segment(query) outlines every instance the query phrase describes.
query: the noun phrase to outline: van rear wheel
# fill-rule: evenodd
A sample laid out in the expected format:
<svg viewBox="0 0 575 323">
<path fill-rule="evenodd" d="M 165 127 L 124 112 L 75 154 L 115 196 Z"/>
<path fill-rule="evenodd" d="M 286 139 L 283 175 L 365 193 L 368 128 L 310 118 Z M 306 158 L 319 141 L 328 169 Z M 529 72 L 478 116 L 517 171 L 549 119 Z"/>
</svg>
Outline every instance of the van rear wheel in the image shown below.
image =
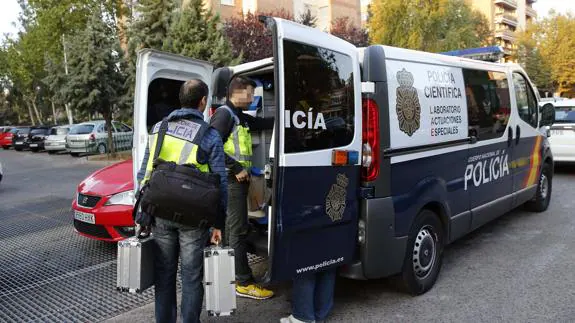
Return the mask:
<svg viewBox="0 0 575 323">
<path fill-rule="evenodd" d="M 442 223 L 439 219 L 437 214 L 430 210 L 424 209 L 419 214 L 409 233 L 408 243 L 404 260 L 402 275 L 402 281 L 407 292 L 413 295 L 419 295 L 423 294 L 432 288 L 438 277 L 442 264 L 444 244 L 444 235 Z"/>
</svg>

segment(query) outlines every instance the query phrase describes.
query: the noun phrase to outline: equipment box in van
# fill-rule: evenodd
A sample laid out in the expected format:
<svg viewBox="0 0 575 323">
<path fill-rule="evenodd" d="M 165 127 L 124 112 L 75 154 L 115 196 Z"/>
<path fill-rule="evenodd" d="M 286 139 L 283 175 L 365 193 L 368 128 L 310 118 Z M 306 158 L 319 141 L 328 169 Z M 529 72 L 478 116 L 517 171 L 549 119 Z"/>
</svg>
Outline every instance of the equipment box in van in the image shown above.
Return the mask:
<svg viewBox="0 0 575 323">
<path fill-rule="evenodd" d="M 274 131 L 253 133 L 254 166 L 264 170 L 273 194 L 268 212 L 267 234 L 255 243 L 268 258 L 268 278 L 278 280 L 339 266 L 341 275 L 356 279 L 371 279 L 400 274 L 408 291 L 414 294 L 424 293 L 434 285 L 440 271 L 444 246 L 501 215 L 523 204 L 538 212 L 547 210 L 552 192 L 553 159 L 544 129 L 553 123 L 554 112 L 538 108 L 539 97 L 525 72 L 517 65 L 491 63 L 378 45 L 360 48 L 332 35 L 292 22 L 276 18 L 261 17 L 272 33 L 274 44 L 273 58 L 215 69 L 207 62 L 147 49 L 138 53 L 134 121 L 135 127 L 134 174 L 136 178 L 144 156 L 149 128 L 167 114 L 161 108 L 167 106 L 177 107 L 179 85 L 188 79 L 199 78 L 210 85 L 210 111 L 225 103 L 228 84 L 237 75 L 247 76 L 258 83 L 252 114 L 275 117 Z"/>
</svg>

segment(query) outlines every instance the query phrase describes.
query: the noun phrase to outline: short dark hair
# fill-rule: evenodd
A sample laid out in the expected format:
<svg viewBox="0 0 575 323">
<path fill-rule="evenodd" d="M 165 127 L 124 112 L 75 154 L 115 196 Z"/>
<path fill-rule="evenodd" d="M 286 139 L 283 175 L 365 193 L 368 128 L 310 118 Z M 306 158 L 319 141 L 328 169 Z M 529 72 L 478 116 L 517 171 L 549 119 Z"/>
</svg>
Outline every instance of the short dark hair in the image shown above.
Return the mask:
<svg viewBox="0 0 575 323">
<path fill-rule="evenodd" d="M 246 89 L 249 86 L 256 88 L 257 84 L 252 80 L 248 78 L 241 76 L 239 76 L 234 78 L 231 82 L 229 86 L 228 94 L 230 97 L 234 90 Z"/>
<path fill-rule="evenodd" d="M 194 108 L 198 108 L 202 98 L 208 96 L 209 92 L 209 89 L 206 83 L 199 79 L 192 79 L 187 81 L 180 87 L 179 98 L 180 103 L 181 107 Z"/>
</svg>

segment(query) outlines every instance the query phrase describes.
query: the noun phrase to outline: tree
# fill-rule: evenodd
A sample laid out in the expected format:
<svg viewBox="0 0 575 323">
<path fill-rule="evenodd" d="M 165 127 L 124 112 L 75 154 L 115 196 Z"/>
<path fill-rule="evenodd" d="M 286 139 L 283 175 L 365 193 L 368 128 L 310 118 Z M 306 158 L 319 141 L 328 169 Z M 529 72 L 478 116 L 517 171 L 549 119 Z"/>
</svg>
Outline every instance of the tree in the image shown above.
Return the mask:
<svg viewBox="0 0 575 323">
<path fill-rule="evenodd" d="M 485 42 L 485 31 L 489 28 L 486 19 L 481 19 L 464 0 L 443 0 L 431 1 L 409 0 L 375 0 L 371 5 L 372 17 L 369 22 L 370 35 L 372 43 L 376 43 L 432 52 L 439 52 L 467 48 L 478 47 Z"/>
<path fill-rule="evenodd" d="M 228 19 L 225 24 L 225 33 L 232 45 L 233 57 L 243 57 L 242 62 L 250 62 L 274 56 L 273 55 L 273 42 L 271 34 L 267 31 L 265 27 L 258 19 L 258 15 L 272 16 L 282 18 L 293 21 L 293 16 L 284 10 L 272 12 L 248 13 L 242 17 Z"/>
<path fill-rule="evenodd" d="M 544 90 L 550 92 L 557 92 L 569 95 L 575 95 L 575 53 L 572 48 L 575 48 L 575 16 L 569 13 L 564 15 L 551 11 L 549 16 L 533 23 L 523 32 L 518 34 L 518 49 L 516 57 L 521 65 L 525 68 L 528 74 L 540 90 Z"/>
<path fill-rule="evenodd" d="M 358 47 L 365 47 L 369 45 L 369 37 L 367 32 L 365 29 L 359 28 L 350 23 L 348 17 L 341 17 L 334 20 L 331 26 L 330 33 L 351 43 Z"/>
<path fill-rule="evenodd" d="M 140 0 L 136 6 L 136 10 L 139 14 L 139 18 L 133 22 L 130 28 L 130 35 L 133 49 L 138 50 L 142 48 L 161 49 L 166 38 L 172 21 L 173 13 L 175 6 L 174 0 Z"/>
<path fill-rule="evenodd" d="M 220 19 L 218 15 L 213 15 L 211 11 L 206 10 L 203 5 L 203 0 L 191 0 L 182 10 L 175 13 L 170 27 L 163 45 L 163 50 L 190 57 L 207 61 L 213 63 L 217 66 L 234 65 L 241 61 L 241 55 L 234 58 L 231 50 L 231 46 L 220 25 Z"/>
<path fill-rule="evenodd" d="M 101 114 L 105 119 L 108 132 L 108 147 L 113 154 L 115 150 L 112 140 L 112 109 L 118 102 L 124 82 L 122 74 L 118 66 L 121 59 L 121 52 L 116 30 L 113 24 L 105 20 L 100 12 L 95 12 L 84 31 L 80 33 L 72 39 L 70 54 L 70 76 L 66 86 L 65 93 L 66 97 L 78 109 L 92 114 L 96 112 Z"/>
<path fill-rule="evenodd" d="M 304 12 L 299 15 L 296 21 L 301 24 L 311 27 L 316 27 L 317 25 L 317 17 L 312 14 L 311 10 L 308 7 Z"/>
</svg>

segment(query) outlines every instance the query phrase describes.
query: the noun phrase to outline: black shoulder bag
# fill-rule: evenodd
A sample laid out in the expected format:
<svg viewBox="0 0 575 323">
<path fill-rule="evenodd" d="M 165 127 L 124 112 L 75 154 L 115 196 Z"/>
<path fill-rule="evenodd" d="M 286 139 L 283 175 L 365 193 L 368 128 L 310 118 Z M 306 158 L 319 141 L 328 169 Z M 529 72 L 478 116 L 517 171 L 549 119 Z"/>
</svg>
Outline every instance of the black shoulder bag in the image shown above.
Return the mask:
<svg viewBox="0 0 575 323">
<path fill-rule="evenodd" d="M 168 127 L 168 122 L 165 118 L 161 123 L 153 157 L 153 169 L 149 180 L 141 192 L 141 210 L 153 216 L 191 226 L 198 226 L 213 225 L 218 214 L 221 210 L 220 178 L 218 174 L 201 172 L 198 168 L 191 164 L 179 165 L 172 161 L 163 161 L 159 156 Z M 199 146 L 205 133 L 209 127 L 207 124 L 202 124 L 196 137 L 195 143 Z"/>
</svg>

